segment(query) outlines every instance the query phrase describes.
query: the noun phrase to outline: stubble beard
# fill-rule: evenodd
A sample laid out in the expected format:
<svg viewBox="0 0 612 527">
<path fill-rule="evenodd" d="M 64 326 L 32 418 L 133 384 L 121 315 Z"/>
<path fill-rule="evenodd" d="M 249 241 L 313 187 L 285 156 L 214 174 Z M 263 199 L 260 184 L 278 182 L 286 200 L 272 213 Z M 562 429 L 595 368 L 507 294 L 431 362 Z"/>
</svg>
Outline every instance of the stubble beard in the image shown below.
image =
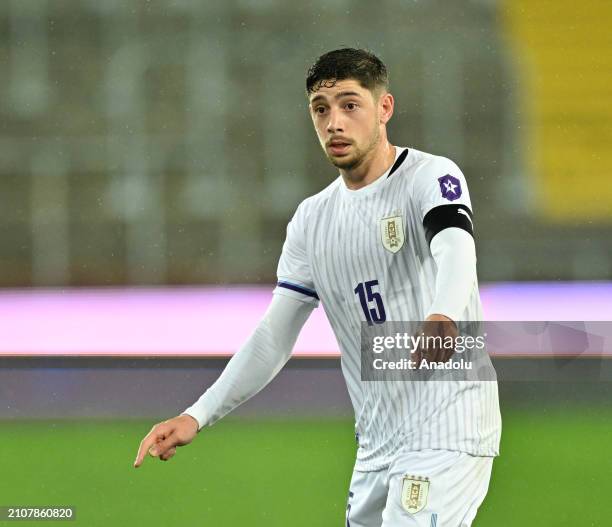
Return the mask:
<svg viewBox="0 0 612 527">
<path fill-rule="evenodd" d="M 338 169 L 351 170 L 359 166 L 377 146 L 380 140 L 380 129 L 376 126 L 369 142 L 365 148 L 361 149 L 355 145 L 353 155 L 346 159 L 344 158 L 336 158 L 332 156 L 325 150 L 326 155 L 331 163 Z"/>
</svg>

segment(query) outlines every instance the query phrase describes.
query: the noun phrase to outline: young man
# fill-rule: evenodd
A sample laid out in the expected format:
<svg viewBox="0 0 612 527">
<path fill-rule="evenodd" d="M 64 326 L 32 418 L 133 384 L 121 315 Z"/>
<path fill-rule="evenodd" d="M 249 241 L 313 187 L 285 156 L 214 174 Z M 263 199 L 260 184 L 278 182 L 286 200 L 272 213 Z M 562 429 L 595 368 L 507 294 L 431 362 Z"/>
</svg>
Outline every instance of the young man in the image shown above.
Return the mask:
<svg viewBox="0 0 612 527">
<path fill-rule="evenodd" d="M 349 493 L 346 524 L 351 527 L 381 527 L 418 526 L 469 527 L 487 491 L 494 457 L 498 452 L 501 426 L 496 382 L 365 382 L 361 380 L 360 333 L 361 323 L 377 324 L 387 321 L 444 321 L 454 327 L 452 321 L 481 320 L 470 200 L 464 175 L 451 160 L 412 149 L 395 147 L 387 140 L 386 125 L 393 113 L 394 99 L 389 92 L 386 67 L 376 56 L 362 49 L 342 49 L 323 54 L 309 70 L 306 83 L 310 114 L 319 140 L 328 160 L 340 170 L 340 176 L 325 189 L 301 203 L 288 226 L 272 302 L 253 334 L 228 364 L 221 376 L 185 413 L 155 426 L 142 442 L 134 465 L 139 467 L 147 453 L 164 461 L 175 455 L 176 447 L 188 444 L 202 427 L 212 424 L 263 388 L 286 363 L 303 324 L 321 300 L 342 352 L 342 367 L 355 412 L 359 447 Z M 444 354 L 429 359 L 448 359 Z"/>
</svg>

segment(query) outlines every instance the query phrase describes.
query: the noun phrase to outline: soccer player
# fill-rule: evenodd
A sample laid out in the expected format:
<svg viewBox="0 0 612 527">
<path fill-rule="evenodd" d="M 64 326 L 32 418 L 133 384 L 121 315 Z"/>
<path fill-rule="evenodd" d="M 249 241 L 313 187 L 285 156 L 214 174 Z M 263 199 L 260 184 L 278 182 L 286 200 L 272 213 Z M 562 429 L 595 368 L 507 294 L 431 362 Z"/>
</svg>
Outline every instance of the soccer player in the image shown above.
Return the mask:
<svg viewBox="0 0 612 527">
<path fill-rule="evenodd" d="M 380 59 L 366 50 L 346 48 L 324 53 L 308 71 L 306 86 L 311 118 L 324 153 L 341 174 L 329 186 L 300 204 L 289 224 L 277 271 L 278 279 L 271 304 L 249 339 L 230 361 L 218 380 L 184 413 L 154 426 L 140 446 L 134 466 L 140 467 L 147 453 L 164 461 L 174 456 L 177 446 L 187 445 L 204 426 L 209 426 L 261 390 L 287 362 L 300 331 L 312 311 L 321 301 L 340 346 L 342 367 L 355 413 L 358 450 L 348 498 L 346 525 L 352 527 L 393 527 L 408 526 L 469 527 L 488 490 L 493 458 L 498 454 L 501 426 L 496 381 L 399 382 L 362 382 L 360 364 L 360 324 L 380 324 L 386 321 L 441 321 L 454 327 L 454 322 L 482 320 L 477 281 L 471 204 L 465 177 L 452 160 L 413 149 L 391 145 L 385 129 L 394 112 L 394 98 L 388 90 L 387 69 Z"/>
</svg>

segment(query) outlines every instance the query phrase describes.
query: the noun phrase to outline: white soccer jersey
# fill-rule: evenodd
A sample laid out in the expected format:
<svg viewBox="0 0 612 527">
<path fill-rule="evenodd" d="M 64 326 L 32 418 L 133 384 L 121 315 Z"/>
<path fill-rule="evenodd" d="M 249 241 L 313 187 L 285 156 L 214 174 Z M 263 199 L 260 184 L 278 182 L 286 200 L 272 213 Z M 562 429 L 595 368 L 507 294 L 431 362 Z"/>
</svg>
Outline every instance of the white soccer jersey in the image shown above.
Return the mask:
<svg viewBox="0 0 612 527">
<path fill-rule="evenodd" d="M 360 330 L 363 322 L 424 320 L 434 298 L 436 270 L 423 222 L 428 212 L 443 205 L 455 204 L 467 217 L 471 217 L 471 204 L 464 175 L 453 161 L 416 150 L 396 147 L 396 162 L 388 172 L 371 184 L 354 192 L 347 188 L 341 176 L 325 189 L 301 203 L 289 225 L 278 268 L 278 284 L 273 292 L 317 304 L 321 300 L 340 347 L 342 368 L 355 412 L 358 447 L 356 470 L 365 471 L 378 470 L 387 466 L 399 452 L 432 449 L 454 450 L 480 456 L 498 455 L 501 425 L 496 382 L 470 381 L 421 382 L 361 381 Z M 476 283 L 462 319 L 474 321 L 482 319 L 482 311 Z"/>
</svg>

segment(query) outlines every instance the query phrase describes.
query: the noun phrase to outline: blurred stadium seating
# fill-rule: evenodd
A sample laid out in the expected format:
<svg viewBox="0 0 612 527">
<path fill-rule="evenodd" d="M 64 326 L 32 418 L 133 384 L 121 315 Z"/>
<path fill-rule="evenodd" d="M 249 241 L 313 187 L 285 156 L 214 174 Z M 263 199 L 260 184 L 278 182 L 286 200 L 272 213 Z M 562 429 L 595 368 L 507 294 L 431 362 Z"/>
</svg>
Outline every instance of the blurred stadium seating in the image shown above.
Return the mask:
<svg viewBox="0 0 612 527">
<path fill-rule="evenodd" d="M 611 129 L 612 117 L 612 49 L 609 30 L 612 17 L 612 3 L 595 0 L 586 0 L 577 10 L 575 2 L 567 0 L 530 2 L 520 1 L 508 1 L 504 14 L 505 27 L 517 60 L 525 119 L 523 129 L 528 161 L 533 177 L 530 187 L 534 189 L 541 214 L 547 219 L 567 225 L 600 223 L 609 226 L 612 212 L 612 185 L 609 180 L 612 169 Z"/>
<path fill-rule="evenodd" d="M 612 269 L 610 219 L 609 97 L 610 46 L 605 29 L 610 18 L 606 3 L 591 3 L 575 17 L 570 2 L 540 2 L 537 7 L 521 2 L 380 2 L 376 18 L 368 17 L 369 2 L 341 2 L 317 1 L 307 10 L 276 1 L 212 3 L 183 0 L 167 2 L 13 1 L 0 4 L 0 115 L 0 218 L 3 231 L 1 286 L 272 283 L 286 223 L 300 200 L 325 186 L 336 174 L 323 158 L 308 119 L 303 91 L 305 69 L 321 51 L 344 44 L 368 46 L 388 61 L 397 107 L 390 134 L 395 142 L 452 157 L 469 178 L 476 213 L 480 281 L 608 279 Z"/>
</svg>

